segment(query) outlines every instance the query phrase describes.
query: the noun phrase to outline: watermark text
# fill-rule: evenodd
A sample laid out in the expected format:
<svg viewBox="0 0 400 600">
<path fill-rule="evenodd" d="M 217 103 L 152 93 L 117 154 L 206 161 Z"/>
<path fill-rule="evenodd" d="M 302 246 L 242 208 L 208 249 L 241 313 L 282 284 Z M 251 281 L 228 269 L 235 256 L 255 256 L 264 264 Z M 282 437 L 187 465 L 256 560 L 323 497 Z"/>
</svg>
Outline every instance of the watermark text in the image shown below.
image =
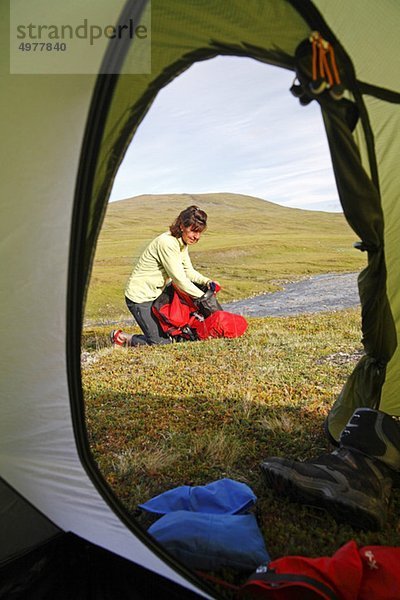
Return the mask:
<svg viewBox="0 0 400 600">
<path fill-rule="evenodd" d="M 20 0 L 16 3 L 10 0 L 10 72 L 18 74 L 81 74 L 114 73 L 117 67 L 127 73 L 151 73 L 151 6 L 149 1 L 144 12 L 138 17 L 127 18 L 124 22 L 118 22 L 119 13 L 113 2 L 108 3 L 84 2 L 81 8 L 74 3 L 70 6 L 66 3 L 59 0 Z M 127 57 L 125 66 L 115 61 L 106 59 L 114 52 L 121 55 L 121 45 L 123 45 L 123 56 Z"/>
</svg>

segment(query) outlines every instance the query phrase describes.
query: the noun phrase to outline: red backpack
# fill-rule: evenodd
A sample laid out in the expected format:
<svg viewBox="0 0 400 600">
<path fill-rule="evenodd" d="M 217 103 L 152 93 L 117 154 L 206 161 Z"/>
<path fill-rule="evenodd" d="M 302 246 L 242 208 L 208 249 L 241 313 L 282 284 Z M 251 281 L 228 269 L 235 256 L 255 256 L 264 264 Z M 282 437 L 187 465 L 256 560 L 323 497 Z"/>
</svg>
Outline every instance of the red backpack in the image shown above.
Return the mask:
<svg viewBox="0 0 400 600">
<path fill-rule="evenodd" d="M 241 336 L 246 330 L 248 325 L 246 319 L 242 316 L 224 311 L 216 298 L 216 293 L 207 293 L 204 303 L 200 302 L 196 304 L 190 296 L 177 288 L 172 283 L 165 287 L 162 293 L 153 303 L 152 312 L 157 318 L 163 331 L 169 336 L 179 341 L 186 340 L 200 340 L 210 338 L 228 337 L 232 338 Z"/>
<path fill-rule="evenodd" d="M 311 558 L 300 556 L 289 556 L 280 558 L 269 563 L 267 567 L 261 567 L 252 575 L 240 589 L 239 597 L 249 599 L 294 600 L 400 600 L 400 548 L 385 546 L 367 546 L 359 549 L 354 541 L 350 541 L 339 549 L 332 557 Z"/>
</svg>

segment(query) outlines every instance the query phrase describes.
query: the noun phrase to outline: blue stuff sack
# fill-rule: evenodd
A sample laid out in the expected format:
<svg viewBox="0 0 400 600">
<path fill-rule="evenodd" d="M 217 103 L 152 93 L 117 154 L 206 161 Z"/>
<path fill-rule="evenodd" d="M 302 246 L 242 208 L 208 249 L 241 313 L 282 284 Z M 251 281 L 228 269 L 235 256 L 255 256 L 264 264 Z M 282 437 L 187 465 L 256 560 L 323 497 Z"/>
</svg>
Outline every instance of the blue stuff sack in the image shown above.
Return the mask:
<svg viewBox="0 0 400 600">
<path fill-rule="evenodd" d="M 167 491 L 153 498 L 145 503 L 139 505 L 139 507 L 149 512 L 157 514 L 165 514 L 180 510 L 213 514 L 236 514 L 245 512 L 255 504 L 256 497 L 250 487 L 243 483 L 231 479 L 225 478 L 213 482 L 203 486 L 181 486 Z"/>
<path fill-rule="evenodd" d="M 263 539 L 255 518 L 252 514 L 240 515 L 195 513 L 184 510 L 170 513 L 162 517 L 147 530 L 168 552 L 189 568 L 203 570 L 213 570 L 223 567 L 229 567 L 240 570 L 253 570 L 262 564 L 267 564 L 270 560 Z"/>
</svg>

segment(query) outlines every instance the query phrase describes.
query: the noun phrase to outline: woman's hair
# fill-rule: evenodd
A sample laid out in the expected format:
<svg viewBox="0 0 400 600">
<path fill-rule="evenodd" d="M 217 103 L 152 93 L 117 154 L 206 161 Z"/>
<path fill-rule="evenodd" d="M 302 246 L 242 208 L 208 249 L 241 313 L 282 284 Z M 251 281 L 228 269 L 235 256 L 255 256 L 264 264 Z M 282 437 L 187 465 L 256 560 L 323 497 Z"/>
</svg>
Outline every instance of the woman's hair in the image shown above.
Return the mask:
<svg viewBox="0 0 400 600">
<path fill-rule="evenodd" d="M 170 231 L 173 236 L 177 238 L 182 236 L 181 226 L 186 227 L 190 227 L 193 231 L 197 231 L 201 232 L 206 229 L 207 223 L 207 214 L 202 210 L 193 204 L 181 212 L 173 223 L 170 227 Z"/>
</svg>

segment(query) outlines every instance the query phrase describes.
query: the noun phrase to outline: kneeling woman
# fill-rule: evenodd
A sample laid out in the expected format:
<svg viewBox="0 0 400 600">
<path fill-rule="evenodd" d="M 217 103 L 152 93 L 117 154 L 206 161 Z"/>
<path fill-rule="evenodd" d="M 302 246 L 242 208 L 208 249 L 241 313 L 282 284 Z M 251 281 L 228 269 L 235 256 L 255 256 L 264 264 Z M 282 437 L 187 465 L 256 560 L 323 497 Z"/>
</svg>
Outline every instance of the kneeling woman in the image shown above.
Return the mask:
<svg viewBox="0 0 400 600">
<path fill-rule="evenodd" d="M 204 276 L 193 268 L 189 255 L 188 248 L 198 242 L 207 225 L 207 214 L 196 206 L 190 206 L 179 214 L 168 232 L 163 233 L 157 237 L 149 244 L 140 257 L 127 283 L 125 294 L 126 304 L 142 331 L 144 335 L 130 335 L 118 330 L 112 331 L 111 338 L 113 344 L 123 346 L 149 345 L 170 343 L 170 338 L 165 336 L 156 318 L 152 312 L 152 305 L 154 301 L 162 292 L 166 284 L 170 281 L 177 287 L 194 298 L 199 298 L 205 293 L 194 284 L 209 285 L 212 280 Z"/>
</svg>

